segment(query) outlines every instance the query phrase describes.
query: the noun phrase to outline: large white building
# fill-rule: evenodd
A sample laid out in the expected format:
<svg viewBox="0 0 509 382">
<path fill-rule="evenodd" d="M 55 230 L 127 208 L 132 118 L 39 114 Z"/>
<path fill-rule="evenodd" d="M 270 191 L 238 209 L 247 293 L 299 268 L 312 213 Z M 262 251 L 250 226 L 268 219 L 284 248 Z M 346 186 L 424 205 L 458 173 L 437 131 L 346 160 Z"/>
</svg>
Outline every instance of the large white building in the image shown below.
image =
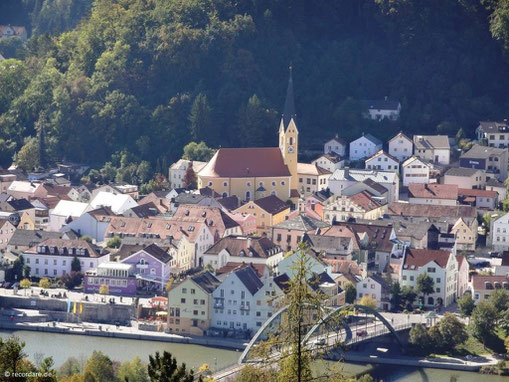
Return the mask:
<svg viewBox="0 0 509 382">
<path fill-rule="evenodd" d="M 346 168 L 344 169 L 337 170 L 329 177 L 329 190 L 335 195 L 342 195 L 343 190 L 359 182 L 362 182 L 369 179 L 385 187 L 388 191 L 388 195 L 387 199 L 389 203 L 397 201 L 399 197 L 399 175 L 397 172 L 360 169 L 350 169 Z"/>
<path fill-rule="evenodd" d="M 60 231 L 63 226 L 70 222 L 70 221 L 79 217 L 85 212 L 88 207 L 88 203 L 83 203 L 72 201 L 64 200 L 60 200 L 53 210 L 50 210 L 49 215 L 49 225 L 48 227 L 49 231 L 56 232 Z"/>
<path fill-rule="evenodd" d="M 269 275 L 268 271 L 263 275 L 259 276 L 251 266 L 246 266 L 229 273 L 219 286 L 214 291 L 212 295 L 214 300 L 211 317 L 211 326 L 229 330 L 250 331 L 253 335 L 274 312 L 273 298 L 282 294 L 280 290 Z"/>
<path fill-rule="evenodd" d="M 100 263 L 109 261 L 109 253 L 102 254 L 86 241 L 82 240 L 67 240 L 50 238 L 25 251 L 22 254 L 26 264 L 31 268 L 31 276 L 36 277 L 60 277 L 71 272 L 71 265 L 74 258 L 80 260 L 81 272 L 84 272 L 95 269 Z"/>
<path fill-rule="evenodd" d="M 404 161 L 413 155 L 413 141 L 407 136 L 401 132 L 388 141 L 388 153 L 393 157 L 402 162 Z"/>
<path fill-rule="evenodd" d="M 105 238 L 106 229 L 108 228 L 113 214 L 109 208 L 102 207 L 91 211 L 86 212 L 76 219 L 75 219 L 60 229 L 64 232 L 68 230 L 72 230 L 80 236 L 88 236 L 97 242 L 102 242 Z"/>
<path fill-rule="evenodd" d="M 382 149 L 382 142 L 377 138 L 370 134 L 363 134 L 362 136 L 355 140 L 350 143 L 349 148 L 349 159 L 353 161 L 363 159 L 369 157 L 373 155 L 377 152 Z"/>
<path fill-rule="evenodd" d="M 122 214 L 127 210 L 132 208 L 138 206 L 138 204 L 130 195 L 126 194 L 115 194 L 108 192 L 101 191 L 94 197 L 90 204 L 91 209 L 96 209 L 102 207 L 109 207 L 113 213 L 118 214 Z"/>
<path fill-rule="evenodd" d="M 442 304 L 445 308 L 455 301 L 457 292 L 458 264 L 455 256 L 448 251 L 407 248 L 399 272 L 399 281 L 402 287 L 406 286 L 417 290 L 417 279 L 422 274 L 426 274 L 433 279 L 434 288 L 434 292 L 426 296 L 418 295 L 418 301 L 424 298 L 423 305 L 429 307 Z"/>
</svg>

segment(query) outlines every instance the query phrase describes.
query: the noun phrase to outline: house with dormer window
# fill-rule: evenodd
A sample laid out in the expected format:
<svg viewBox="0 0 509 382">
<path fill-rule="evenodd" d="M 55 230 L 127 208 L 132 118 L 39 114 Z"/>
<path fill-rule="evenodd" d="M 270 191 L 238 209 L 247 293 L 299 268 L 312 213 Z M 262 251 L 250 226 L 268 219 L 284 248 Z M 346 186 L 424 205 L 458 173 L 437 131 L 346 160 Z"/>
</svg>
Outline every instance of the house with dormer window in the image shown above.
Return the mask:
<svg viewBox="0 0 509 382">
<path fill-rule="evenodd" d="M 69 240 L 53 238 L 49 238 L 24 251 L 22 255 L 26 265 L 30 267 L 32 277 L 60 277 L 71 272 L 71 264 L 74 258 L 77 258 L 80 262 L 82 273 L 94 269 L 100 264 L 109 260 L 109 252 L 96 247 L 84 240 Z"/>
<path fill-rule="evenodd" d="M 490 297 L 493 292 L 498 289 L 505 289 L 509 294 L 509 279 L 507 275 L 473 275 L 470 284 L 470 289 L 475 303 L 477 304 L 482 301 L 487 301 Z"/>
</svg>

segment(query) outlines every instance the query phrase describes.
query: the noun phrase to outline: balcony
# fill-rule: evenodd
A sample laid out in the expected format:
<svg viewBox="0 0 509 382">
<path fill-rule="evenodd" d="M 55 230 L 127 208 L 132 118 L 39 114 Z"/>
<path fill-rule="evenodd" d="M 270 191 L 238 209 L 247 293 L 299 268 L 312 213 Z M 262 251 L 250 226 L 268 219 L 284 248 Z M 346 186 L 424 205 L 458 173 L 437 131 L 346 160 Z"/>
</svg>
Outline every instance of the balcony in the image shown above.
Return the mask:
<svg viewBox="0 0 509 382">
<path fill-rule="evenodd" d="M 219 309 L 223 309 L 224 307 L 224 303 L 221 301 L 217 301 L 219 302 L 215 302 L 214 307 L 214 308 Z"/>
<path fill-rule="evenodd" d="M 243 303 L 240 307 L 240 310 L 244 311 L 248 311 L 250 310 L 250 306 L 249 305 L 245 305 Z"/>
<path fill-rule="evenodd" d="M 148 269 L 148 264 L 146 263 L 137 263 L 136 266 L 137 269 Z"/>
</svg>

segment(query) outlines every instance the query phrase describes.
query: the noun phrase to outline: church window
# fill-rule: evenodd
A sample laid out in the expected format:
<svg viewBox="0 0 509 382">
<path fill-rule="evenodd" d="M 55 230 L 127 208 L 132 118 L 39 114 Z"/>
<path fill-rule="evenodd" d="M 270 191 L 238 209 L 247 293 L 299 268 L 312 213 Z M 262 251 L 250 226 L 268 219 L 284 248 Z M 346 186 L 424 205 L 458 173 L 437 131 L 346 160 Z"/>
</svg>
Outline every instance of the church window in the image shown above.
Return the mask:
<svg viewBox="0 0 509 382">
<path fill-rule="evenodd" d="M 212 186 L 212 182 L 209 181 L 208 184 L 209 188 L 210 187 Z"/>
<path fill-rule="evenodd" d="M 290 137 L 289 140 L 289 144 L 292 145 L 293 145 L 293 137 Z"/>
<path fill-rule="evenodd" d="M 276 182 L 275 181 L 271 181 L 273 182 L 271 183 L 274 188 L 276 186 Z"/>
<path fill-rule="evenodd" d="M 285 181 L 281 181 L 281 185 L 284 186 L 285 186 Z"/>
<path fill-rule="evenodd" d="M 248 182 L 246 183 L 247 187 L 251 187 L 251 182 Z"/>
<path fill-rule="evenodd" d="M 228 185 L 227 181 L 226 183 L 225 181 L 223 184 L 224 187 L 227 187 Z"/>
</svg>

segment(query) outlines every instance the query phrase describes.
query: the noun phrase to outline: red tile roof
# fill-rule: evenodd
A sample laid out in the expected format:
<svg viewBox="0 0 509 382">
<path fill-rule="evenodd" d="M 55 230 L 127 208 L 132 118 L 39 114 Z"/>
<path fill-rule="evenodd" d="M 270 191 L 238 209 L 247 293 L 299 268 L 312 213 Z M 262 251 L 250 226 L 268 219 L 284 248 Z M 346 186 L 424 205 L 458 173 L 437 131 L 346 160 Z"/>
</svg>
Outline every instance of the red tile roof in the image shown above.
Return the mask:
<svg viewBox="0 0 509 382">
<path fill-rule="evenodd" d="M 388 215 L 410 216 L 417 217 L 460 217 L 477 217 L 476 207 L 459 205 L 460 206 L 444 206 L 436 205 L 414 204 L 399 202 L 395 202 L 390 204 L 386 213 Z"/>
<path fill-rule="evenodd" d="M 276 147 L 274 148 L 220 148 L 203 169 L 197 175 L 207 177 L 234 178 L 257 177 L 287 177 L 291 176 L 287 166 L 284 162 L 280 149 Z"/>
<path fill-rule="evenodd" d="M 498 195 L 496 191 L 483 190 L 479 189 L 472 189 L 458 188 L 458 192 L 459 196 L 466 196 L 485 197 L 489 197 L 494 198 Z"/>
<path fill-rule="evenodd" d="M 367 191 L 362 191 L 358 193 L 353 195 L 348 198 L 349 199 L 354 203 L 362 208 L 366 211 L 370 211 L 380 207 L 382 204 L 373 198 L 373 194 Z"/>
<path fill-rule="evenodd" d="M 415 249 L 410 248 L 406 252 L 403 265 L 404 269 L 412 269 L 413 266 L 415 270 L 416 269 L 427 264 L 432 261 L 436 262 L 440 267 L 445 268 L 447 265 L 450 256 L 450 252 L 441 250 Z"/>
<path fill-rule="evenodd" d="M 440 199 L 449 199 L 456 200 L 458 197 L 458 186 L 449 184 L 432 184 L 410 183 L 408 187 L 409 197 L 417 198 Z"/>
<path fill-rule="evenodd" d="M 505 288 L 504 287 L 503 282 L 508 283 L 508 287 L 504 289 L 509 289 L 509 280 L 507 276 L 501 275 L 490 275 L 486 276 L 476 275 L 472 275 L 472 283 L 474 290 L 482 290 L 495 289 L 495 282 L 499 283 L 501 288 Z"/>
</svg>

